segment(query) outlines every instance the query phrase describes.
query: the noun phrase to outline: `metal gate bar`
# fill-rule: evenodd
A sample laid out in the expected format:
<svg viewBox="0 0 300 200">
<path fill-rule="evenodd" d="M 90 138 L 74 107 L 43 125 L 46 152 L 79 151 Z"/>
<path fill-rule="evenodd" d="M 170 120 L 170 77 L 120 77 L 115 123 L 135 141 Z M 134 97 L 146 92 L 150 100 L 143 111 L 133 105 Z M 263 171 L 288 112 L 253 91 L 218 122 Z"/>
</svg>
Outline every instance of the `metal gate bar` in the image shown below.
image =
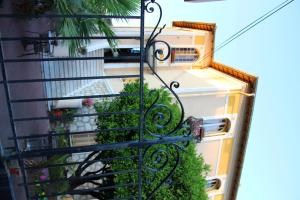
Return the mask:
<svg viewBox="0 0 300 200">
<path fill-rule="evenodd" d="M 7 81 L 7 73 L 5 68 L 4 57 L 3 53 L 2 42 L 0 42 L 0 56 L 1 68 L 4 85 L 5 94 L 7 103 L 8 111 L 10 120 L 11 130 L 12 128 L 12 133 L 14 137 L 17 137 L 17 134 L 13 118 L 12 106 L 10 100 L 10 96 L 9 87 Z M 27 182 L 27 178 L 26 173 L 24 167 L 24 163 L 21 159 L 19 155 L 20 153 L 19 143 L 17 139 L 14 139 L 14 141 L 15 149 L 18 155 L 17 154 L 17 158 L 20 168 L 21 168 L 21 172 L 23 176 L 23 180 L 26 185 Z M 26 197 L 28 198 L 29 194 L 28 188 L 27 186 L 23 187 L 25 188 Z"/>
<path fill-rule="evenodd" d="M 139 142 L 140 142 L 144 140 L 144 58 L 145 60 L 144 53 L 145 55 L 144 48 L 144 30 L 145 26 L 144 21 L 145 14 L 144 12 L 145 8 L 145 4 L 141 0 L 141 11 L 140 30 L 140 88 L 140 111 L 139 136 Z M 141 200 L 142 198 L 142 183 L 143 185 L 142 179 L 142 175 L 143 155 L 143 151 L 141 147 L 139 147 L 138 150 L 138 157 L 139 155 L 138 164 L 138 199 Z"/>
<path fill-rule="evenodd" d="M 17 159 L 22 173 L 23 181 L 20 185 L 24 186 L 27 199 L 31 199 L 38 198 L 30 195 L 28 186 L 33 184 L 27 181 L 28 179 L 26 170 L 31 169 L 24 166 L 24 159 L 29 156 L 25 155 L 31 151 L 21 152 L 20 147 L 19 140 L 24 139 L 44 137 L 54 137 L 64 134 L 42 134 L 26 136 L 18 136 L 15 126 L 15 122 L 22 122 L 32 120 L 41 120 L 50 119 L 50 116 L 41 117 L 19 118 L 14 117 L 12 109 L 13 104 L 17 103 L 21 103 L 41 101 L 67 100 L 70 99 L 97 98 L 104 98 L 122 96 L 140 95 L 138 94 L 116 94 L 102 95 L 80 96 L 71 97 L 49 98 L 16 99 L 12 99 L 9 92 L 9 84 L 31 83 L 38 82 L 63 81 L 78 80 L 97 80 L 119 78 L 140 78 L 140 75 L 129 75 L 109 76 L 87 77 L 58 78 L 48 79 L 37 79 L 15 80 L 8 80 L 5 63 L 43 62 L 47 61 L 90 60 L 102 60 L 108 57 L 79 57 L 57 58 L 45 58 L 19 59 L 5 59 L 3 55 L 2 42 L 7 42 L 25 39 L 38 40 L 47 40 L 51 39 L 47 37 L 42 38 L 32 37 L 0 37 L 1 47 L 0 45 L 1 51 L 0 58 L 2 74 L 3 74 L 3 79 L 0 83 L 4 85 L 10 120 L 13 136 L 13 137 L 8 138 L 13 140 L 15 144 L 16 154 L 7 157 L 3 156 L 3 159 L 11 160 L 12 159 Z M 134 16 L 123 17 L 115 16 L 76 15 L 72 16 L 60 15 L 45 15 L 40 17 L 54 18 L 67 17 L 106 18 L 117 18 L 140 19 L 140 17 Z M 104 37 L 62 37 L 50 38 L 52 39 L 66 40 L 79 39 L 140 39 L 140 37 L 127 37 L 123 36 L 117 37 Z M 74 117 L 76 117 L 123 114 L 138 113 L 142 111 L 127 111 L 129 112 L 109 113 L 79 114 Z M 59 152 L 51 153 L 50 149 L 46 149 L 44 153 L 40 151 L 39 155 L 35 155 L 32 157 L 40 157 L 54 155 Z M 20 15 L 14 14 L 0 14 L 0 17 L 20 17 Z M 70 148 L 70 153 L 81 152 L 85 152 L 80 148 Z M 93 132 L 99 132 L 97 131 L 83 131 L 81 132 L 69 133 L 69 135 L 81 134 Z M 137 57 L 125 57 L 122 59 L 126 60 L 137 59 Z M 127 128 L 119 128 L 119 130 L 130 130 Z M 97 150 L 94 148 L 90 148 L 90 151 Z M 117 59 L 119 58 L 112 57 L 109 59 Z M 60 194 L 55 194 L 53 196 L 62 195 Z M 23 156 L 22 153 L 26 153 Z M 117 148 L 115 147 L 111 149 Z"/>
<path fill-rule="evenodd" d="M 148 64 L 153 73 L 178 100 L 179 99 L 172 87 L 179 87 L 179 83 L 173 82 L 168 86 L 158 75 L 155 70 L 155 59 L 161 52 L 155 48 L 155 38 L 163 30 L 161 29 L 156 33 L 158 25 L 155 28 L 147 42 L 145 44 L 145 12 L 150 13 L 154 11 L 149 8 L 149 4 L 157 4 L 161 12 L 160 6 L 153 0 L 141 0 L 140 11 L 140 16 L 91 15 L 70 15 L 44 14 L 36 16 L 17 14 L 0 14 L 0 18 L 34 17 L 43 18 L 86 18 L 109 19 L 140 19 L 140 36 L 121 36 L 107 37 L 103 36 L 81 37 L 76 36 L 70 37 L 0 37 L 0 60 L 3 79 L 0 83 L 4 86 L 7 104 L 12 132 L 12 136 L 7 139 L 14 141 L 15 153 L 8 155 L 2 155 L 2 159 L 6 161 L 17 160 L 22 174 L 22 182 L 18 185 L 24 187 L 26 195 L 26 199 L 39 199 L 41 196 L 31 194 L 30 188 L 36 184 L 42 185 L 73 180 L 77 181 L 95 179 L 112 175 L 126 173 L 137 173 L 137 183 L 126 183 L 119 185 L 106 186 L 97 188 L 97 191 L 108 190 L 115 188 L 126 187 L 137 187 L 137 196 L 133 195 L 125 198 L 143 200 L 143 184 L 149 184 L 143 181 L 144 157 L 146 150 L 154 145 L 175 144 L 185 144 L 194 138 L 189 134 L 184 134 L 180 136 L 174 134 L 182 125 L 184 113 L 181 102 L 179 101 L 182 111 L 181 119 L 176 128 L 164 136 L 158 134 L 150 133 L 153 139 L 145 139 L 145 117 L 154 104 L 146 111 L 144 104 L 144 64 Z M 101 144 L 86 146 L 82 146 L 51 148 L 23 151 L 20 143 L 24 143 L 24 140 L 31 139 L 47 138 L 49 140 L 65 135 L 67 133 L 35 133 L 30 135 L 16 130 L 17 123 L 42 120 L 51 120 L 62 119 L 59 117 L 44 116 L 24 117 L 15 117 L 13 111 L 14 105 L 22 103 L 42 102 L 46 102 L 58 100 L 66 100 L 92 98 L 100 98 L 129 97 L 132 96 L 139 96 L 139 109 L 126 111 L 82 114 L 74 114 L 74 118 L 83 117 L 135 114 L 139 116 L 139 124 L 135 127 L 119 127 L 101 130 L 101 134 L 109 134 L 110 131 L 119 131 L 138 130 L 138 139 L 133 141 L 128 141 L 109 144 Z M 112 39 L 116 40 L 120 39 L 140 41 L 140 56 L 135 56 L 101 57 L 97 56 L 79 57 L 45 58 L 4 58 L 4 51 L 2 43 L 7 42 L 21 41 L 25 39 L 36 41 L 89 39 L 94 40 Z M 139 70 L 139 74 L 125 75 L 77 77 L 55 78 L 9 79 L 7 72 L 7 64 L 37 62 L 62 61 L 74 61 L 101 60 L 108 59 L 115 60 L 120 58 L 124 60 L 140 60 Z M 61 81 L 75 81 L 116 79 L 121 78 L 139 78 L 139 93 L 124 93 L 74 96 L 68 97 L 56 97 L 46 98 L 42 97 L 28 98 L 13 98 L 10 94 L 10 86 L 14 84 L 43 83 Z M 137 169 L 123 170 L 94 175 L 67 178 L 42 181 L 32 181 L 28 176 L 29 171 L 45 168 L 54 168 L 75 165 L 89 165 L 99 162 L 109 162 L 117 160 L 125 160 L 130 159 L 137 160 Z M 32 158 L 41 158 L 57 155 L 64 155 L 87 152 L 103 152 L 112 150 L 116 151 L 129 148 L 132 149 L 137 149 L 137 154 L 125 157 L 115 157 L 96 160 L 70 161 L 64 163 L 50 164 L 46 166 L 25 166 L 25 160 Z M 46 194 L 42 197 L 53 197 L 68 194 L 74 195 L 81 194 L 87 194 L 87 192 L 95 190 L 95 188 L 85 189 L 75 189 L 71 191 L 61 192 L 55 192 Z M 100 130 L 88 130 L 86 131 L 78 131 L 68 132 L 66 136 L 78 135 L 82 135 L 90 133 L 98 133 Z M 152 52 L 152 61 L 153 66 L 149 63 L 148 52 L 151 48 Z M 152 198 L 154 194 L 160 186 L 159 184 L 156 189 L 149 195 L 148 199 Z M 173 145 L 178 150 L 183 147 L 179 145 Z M 165 44 L 170 48 L 166 42 L 158 41 Z M 175 164 L 179 165 L 177 159 Z"/>
</svg>

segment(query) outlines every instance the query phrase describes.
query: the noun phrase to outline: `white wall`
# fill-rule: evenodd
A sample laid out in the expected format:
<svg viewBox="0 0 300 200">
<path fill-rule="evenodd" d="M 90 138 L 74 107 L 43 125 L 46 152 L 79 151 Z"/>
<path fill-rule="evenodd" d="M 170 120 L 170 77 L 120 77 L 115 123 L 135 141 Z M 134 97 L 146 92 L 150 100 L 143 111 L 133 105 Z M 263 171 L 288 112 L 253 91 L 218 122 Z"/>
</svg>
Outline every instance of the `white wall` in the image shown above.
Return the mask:
<svg viewBox="0 0 300 200">
<path fill-rule="evenodd" d="M 82 77 L 99 76 L 103 74 L 103 60 L 80 60 L 76 61 L 48 61 L 44 62 L 42 67 L 43 71 L 44 78 L 63 78 L 78 77 Z M 57 81 L 47 82 L 45 86 L 46 92 L 48 98 L 55 97 L 61 97 L 71 95 L 71 93 L 89 84 L 96 80 L 74 80 L 70 81 Z M 87 53 L 86 57 L 103 57 L 103 50 L 92 51 Z"/>
</svg>

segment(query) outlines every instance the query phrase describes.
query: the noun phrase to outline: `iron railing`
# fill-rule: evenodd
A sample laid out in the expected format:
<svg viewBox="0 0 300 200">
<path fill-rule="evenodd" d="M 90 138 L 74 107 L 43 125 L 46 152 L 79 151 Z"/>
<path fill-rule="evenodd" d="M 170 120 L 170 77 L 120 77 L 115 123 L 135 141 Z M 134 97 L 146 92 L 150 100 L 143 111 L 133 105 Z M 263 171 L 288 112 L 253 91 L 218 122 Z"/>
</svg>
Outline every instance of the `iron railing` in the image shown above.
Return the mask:
<svg viewBox="0 0 300 200">
<path fill-rule="evenodd" d="M 140 56 L 129 56 L 122 58 L 129 61 L 139 59 L 140 63 L 139 74 L 106 76 L 101 73 L 87 73 L 86 76 L 81 73 L 69 69 L 70 74 L 58 77 L 55 71 L 51 72 L 49 63 L 65 63 L 69 62 L 88 63 L 102 61 L 106 58 L 102 55 L 90 55 L 79 57 L 53 57 L 47 56 L 11 57 L 5 56 L 6 48 L 12 43 L 24 40 L 24 37 L 9 37 L 5 35 L 0 37 L 0 58 L 2 77 L 1 85 L 4 87 L 5 95 L 12 134 L 7 138 L 8 144 L 12 141 L 12 145 L 3 145 L 2 158 L 8 167 L 14 159 L 18 162 L 16 166 L 20 169 L 21 180 L 17 184 L 24 188 L 25 194 L 21 199 L 40 199 L 46 197 L 55 197 L 63 195 L 89 195 L 99 199 L 115 199 L 104 195 L 104 191 L 112 191 L 118 188 L 134 188 L 132 195 L 121 199 L 152 199 L 161 186 L 168 181 L 178 166 L 181 152 L 192 138 L 190 130 L 184 126 L 184 108 L 173 88 L 179 88 L 179 83 L 173 82 L 168 86 L 155 70 L 155 59 L 162 61 L 167 59 L 170 55 L 170 46 L 165 41 L 155 40 L 164 28 L 159 28 L 162 15 L 161 6 L 154 0 L 141 0 L 140 15 L 136 16 L 116 16 L 80 14 L 76 15 L 42 14 L 37 17 L 50 19 L 65 18 L 90 18 L 113 19 L 117 18 L 136 19 L 140 20 L 140 35 L 136 37 L 117 36 L 113 37 L 98 36 L 88 37 L 25 37 L 33 41 L 88 39 L 94 40 L 111 39 L 124 39 L 133 40 L 140 39 Z M 139 108 L 135 110 L 129 110 L 116 112 L 92 113 L 77 113 L 72 116 L 76 118 L 99 116 L 122 115 L 135 114 L 139 116 L 139 123 L 132 127 L 117 127 L 105 130 L 96 129 L 77 131 L 70 131 L 62 133 L 53 131 L 39 132 L 27 132 L 22 128 L 22 124 L 31 124 L 31 126 L 50 126 L 49 121 L 62 118 L 47 115 L 46 110 L 43 116 L 33 116 L 27 111 L 27 115 L 18 115 L 18 109 L 26 107 L 27 103 L 34 106 L 38 105 L 46 109 L 49 102 L 60 100 L 84 99 L 88 98 L 99 99 L 121 97 L 139 96 Z M 154 92 L 150 94 L 155 96 L 155 101 L 146 109 L 144 102 L 144 69 L 146 65 L 152 72 L 164 85 L 179 103 L 181 113 L 174 129 L 163 132 L 164 128 L 173 120 L 172 110 L 166 106 L 158 103 L 160 96 Z M 82 95 L 67 95 L 72 90 L 82 85 L 78 84 L 94 80 L 120 79 L 118 78 L 139 78 L 139 93 L 125 93 Z M 99 133 L 106 134 L 112 131 L 123 131 L 139 130 L 136 140 L 105 144 L 97 144 L 85 146 L 73 146 L 55 147 L 54 143 L 61 137 L 67 137 L 92 133 Z M 54 168 L 62 170 L 62 167 L 70 167 L 75 167 L 74 177 L 66 174 L 66 178 L 62 178 L 42 180 L 36 180 L 32 178 L 35 171 Z M 9 68 L 22 65 L 26 68 L 28 63 L 43 69 L 44 76 L 25 79 L 21 78 L 15 79 L 14 74 Z M 171 168 L 166 177 L 161 178 L 154 190 L 146 194 L 143 190 L 143 185 L 152 183 L 144 179 L 144 173 L 151 173 L 155 174 L 164 169 L 167 165 Z M 145 25 L 145 13 L 153 13 L 156 8 L 160 14 L 158 22 L 152 33 L 146 42 L 144 33 Z M 13 87 L 22 87 L 28 85 L 29 90 L 34 84 L 41 85 L 45 88 L 44 95 L 29 96 L 24 92 L 20 92 L 16 95 Z M 137 182 L 125 182 L 119 185 L 107 183 L 105 177 L 110 177 L 118 174 L 135 174 Z M 133 160 L 136 164 L 136 168 L 111 171 L 107 168 L 111 162 Z M 54 189 L 46 193 L 38 194 L 32 191 L 51 185 L 55 188 L 55 184 L 68 181 L 71 189 L 65 190 Z M 106 157 L 104 153 L 113 151 L 118 152 L 124 149 L 132 149 L 132 155 L 124 157 Z M 52 158 L 60 155 L 73 155 L 67 161 L 52 164 L 46 163 Z M 26 148 L 26 142 L 35 140 L 45 140 L 38 149 Z M 18 17 L 29 17 L 28 15 L 16 14 L 0 14 L 1 19 L 14 19 Z M 162 51 L 154 46 L 158 43 L 166 46 L 169 52 L 161 59 Z M 159 131 L 154 131 L 147 126 L 148 122 L 154 124 Z M 145 159 L 152 159 L 151 165 L 146 166 Z M 20 188 L 11 188 L 13 192 L 20 191 Z M 170 155 L 168 149 L 174 149 L 174 154 Z M 67 69 L 61 66 L 57 71 L 62 70 Z M 80 159 L 75 156 L 86 155 Z M 119 59 L 114 56 L 108 59 Z"/>
<path fill-rule="evenodd" d="M 45 86 L 46 92 L 48 98 L 55 97 L 71 96 L 77 91 L 96 81 L 93 79 L 88 77 L 99 76 L 103 76 L 103 64 L 104 66 L 103 60 L 81 60 L 79 61 L 56 61 L 58 62 L 53 61 L 43 62 L 42 66 L 43 78 L 47 80 L 57 80 L 55 81 L 50 81 L 46 82 Z M 99 49 L 91 52 L 87 52 L 86 57 L 103 57 L 103 50 Z M 79 77 L 86 77 L 86 80 L 75 80 Z M 65 78 L 72 78 L 68 81 L 57 81 Z M 51 106 L 53 102 L 49 102 L 48 105 Z"/>
</svg>

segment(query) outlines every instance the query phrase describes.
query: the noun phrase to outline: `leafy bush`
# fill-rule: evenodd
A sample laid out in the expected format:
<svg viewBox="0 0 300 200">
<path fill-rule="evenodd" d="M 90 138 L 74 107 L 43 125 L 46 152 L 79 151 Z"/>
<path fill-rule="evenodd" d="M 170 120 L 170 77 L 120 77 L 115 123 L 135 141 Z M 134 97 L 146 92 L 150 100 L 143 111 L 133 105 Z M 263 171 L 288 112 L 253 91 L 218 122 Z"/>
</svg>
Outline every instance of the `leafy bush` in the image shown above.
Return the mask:
<svg viewBox="0 0 300 200">
<path fill-rule="evenodd" d="M 66 178 L 66 167 L 64 166 L 61 166 L 57 167 L 53 167 L 49 168 L 49 173 L 50 179 L 55 180 L 63 179 Z M 68 154 L 65 154 L 61 155 L 55 155 L 50 157 L 45 164 L 48 165 L 62 164 L 67 162 L 67 159 L 71 156 Z M 64 192 L 68 191 L 69 187 L 70 187 L 68 182 L 64 181 L 60 182 L 58 182 L 51 185 L 55 192 Z M 68 147 L 69 146 L 67 138 L 69 136 L 65 135 L 59 135 L 57 139 L 57 147 L 60 148 Z M 56 132 L 60 134 L 64 134 L 66 133 L 64 129 L 62 128 L 58 128 L 57 127 Z"/>
<path fill-rule="evenodd" d="M 51 109 L 48 113 L 48 114 L 50 118 L 50 122 L 53 123 L 59 123 L 57 122 L 64 123 L 70 123 L 74 120 L 74 116 L 78 110 L 77 108 L 64 108 L 62 109 Z"/>
<path fill-rule="evenodd" d="M 205 191 L 206 181 L 204 177 L 208 171 L 208 167 L 204 162 L 202 157 L 196 155 L 195 148 L 195 144 L 191 142 L 184 151 L 180 150 L 180 159 L 179 164 L 173 176 L 164 183 L 155 194 L 153 199 L 162 200 L 206 200 L 207 196 Z M 161 182 L 169 173 L 176 164 L 177 152 L 175 145 L 155 145 L 144 149 L 143 174 L 143 193 L 144 197 L 149 195 Z M 154 102 L 157 96 L 155 94 L 159 94 L 160 98 L 158 99 L 157 104 L 165 105 L 170 108 L 173 114 L 172 119 L 170 124 L 164 128 L 156 124 L 162 125 L 168 121 L 170 114 L 164 107 L 158 107 L 156 111 L 162 113 L 165 117 L 157 117 L 154 113 L 150 113 L 146 119 L 146 128 L 151 131 L 162 134 L 175 128 L 180 118 L 180 110 L 177 104 L 173 102 L 168 92 L 163 89 L 156 89 L 154 93 L 150 91 L 149 87 L 145 83 L 144 91 L 145 97 L 144 101 L 145 109 L 149 108 Z M 136 127 L 139 123 L 139 114 L 133 114 L 121 115 L 99 116 L 97 124 L 100 131 L 97 135 L 96 140 L 99 143 L 114 143 L 134 140 L 138 140 L 138 130 L 117 131 L 103 132 L 103 129 Z M 114 98 L 114 99 L 95 103 L 95 110 L 100 113 L 107 112 L 116 112 L 132 110 L 139 110 L 139 96 L 121 97 Z M 134 169 L 133 173 L 119 174 L 115 175 L 113 180 L 115 185 L 129 184 L 132 183 L 136 184 L 138 180 L 137 176 L 138 158 L 130 160 L 123 160 L 113 161 L 110 165 L 112 171 L 118 171 Z M 108 151 L 103 154 L 107 158 L 116 156 L 125 157 L 138 155 L 138 150 L 133 148 L 128 148 L 122 150 Z M 134 187 L 118 187 L 114 192 L 114 198 L 127 198 L 132 195 L 137 195 L 137 188 L 135 184 Z M 123 92 L 128 93 L 139 93 L 139 82 L 125 84 Z M 145 131 L 145 138 L 154 138 Z M 168 158 L 168 162 L 164 162 Z"/>
</svg>

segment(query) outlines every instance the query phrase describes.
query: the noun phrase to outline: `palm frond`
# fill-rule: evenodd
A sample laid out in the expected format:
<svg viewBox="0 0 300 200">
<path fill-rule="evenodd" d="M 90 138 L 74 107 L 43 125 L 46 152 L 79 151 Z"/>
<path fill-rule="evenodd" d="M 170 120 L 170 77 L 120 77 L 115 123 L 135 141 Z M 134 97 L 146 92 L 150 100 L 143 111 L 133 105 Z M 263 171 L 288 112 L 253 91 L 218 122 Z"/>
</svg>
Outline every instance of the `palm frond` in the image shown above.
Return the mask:
<svg viewBox="0 0 300 200">
<path fill-rule="evenodd" d="M 140 0 L 87 0 L 83 2 L 89 10 L 90 9 L 91 12 L 104 14 L 122 16 L 126 16 L 131 15 L 138 11 L 139 10 Z"/>
<path fill-rule="evenodd" d="M 58 14 L 63 14 L 72 15 L 80 13 L 85 14 L 105 15 L 106 14 L 110 15 L 125 16 L 131 15 L 138 11 L 139 5 L 140 0 L 56 0 L 55 3 Z M 107 20 L 101 19 L 96 19 L 90 18 L 86 19 L 78 18 L 63 18 L 60 22 L 58 26 L 58 31 L 62 36 L 69 37 L 89 37 L 95 34 L 102 34 L 108 37 L 116 36 Z M 76 40 L 72 40 L 66 41 L 69 48 L 69 54 L 73 56 L 78 54 L 78 50 L 84 47 L 90 43 L 90 39 L 78 39 Z M 118 43 L 112 39 L 108 39 L 108 43 L 114 51 Z"/>
<path fill-rule="evenodd" d="M 99 31 L 100 32 L 104 34 L 108 37 L 114 37 L 115 35 L 115 34 L 111 28 L 107 21 L 103 20 L 98 20 L 97 23 Z M 117 46 L 117 44 L 116 40 L 112 39 L 108 39 L 108 43 L 114 52 Z"/>
</svg>

